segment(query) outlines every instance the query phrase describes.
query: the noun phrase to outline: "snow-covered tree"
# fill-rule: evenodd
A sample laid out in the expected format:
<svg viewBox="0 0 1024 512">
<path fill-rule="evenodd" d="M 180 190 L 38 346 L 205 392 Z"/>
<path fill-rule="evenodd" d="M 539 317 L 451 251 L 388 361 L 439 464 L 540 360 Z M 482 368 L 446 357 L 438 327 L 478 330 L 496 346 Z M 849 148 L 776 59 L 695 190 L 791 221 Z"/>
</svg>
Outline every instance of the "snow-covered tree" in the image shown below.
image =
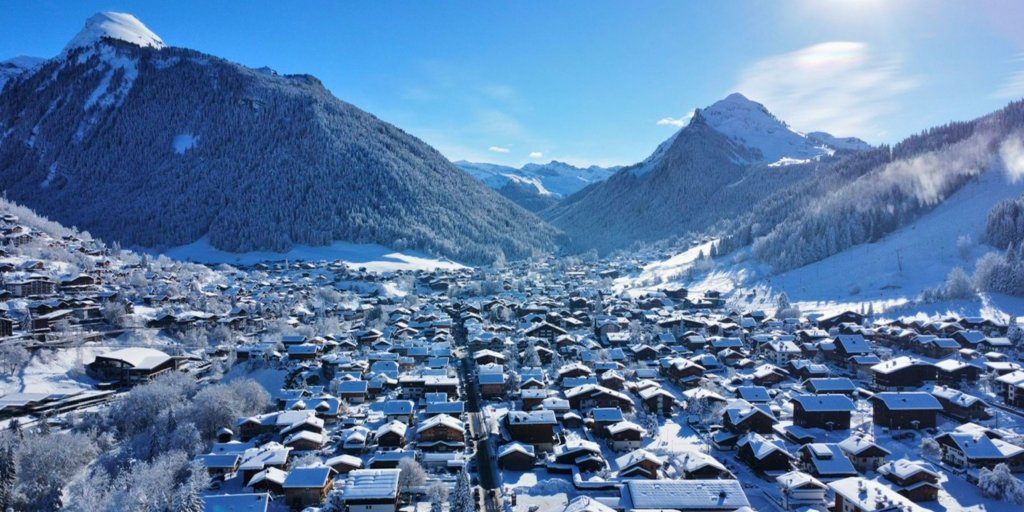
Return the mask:
<svg viewBox="0 0 1024 512">
<path fill-rule="evenodd" d="M 9 445 L 4 447 L 0 448 L 0 511 L 5 511 L 13 505 L 14 493 L 17 482 L 17 470 L 15 465 L 14 450 L 12 446 Z"/>
<path fill-rule="evenodd" d="M 456 482 L 453 490 L 449 497 L 449 512 L 474 512 L 477 507 L 473 497 L 472 488 L 469 476 L 467 472 L 464 470 L 459 472 L 456 478 Z"/>
<path fill-rule="evenodd" d="M 444 506 L 448 499 L 448 487 L 442 483 L 438 482 L 429 487 L 428 494 L 430 501 L 430 512 L 444 512 Z"/>
<path fill-rule="evenodd" d="M 188 475 L 179 487 L 175 495 L 174 503 L 172 512 L 203 512 L 205 508 L 203 497 L 203 491 L 210 485 L 210 477 L 204 465 L 199 461 L 193 461 L 189 466 Z"/>
<path fill-rule="evenodd" d="M 413 458 L 402 458 L 397 465 L 400 470 L 398 483 L 399 489 L 402 494 L 408 495 L 414 487 L 422 486 L 426 481 L 427 475 L 421 464 Z"/>
<path fill-rule="evenodd" d="M 1002 500 L 1020 505 L 1024 503 L 1024 482 L 1012 475 L 1008 467 L 1004 462 L 996 465 L 993 469 L 982 468 L 979 473 L 978 486 L 981 491 L 985 496 Z"/>
</svg>

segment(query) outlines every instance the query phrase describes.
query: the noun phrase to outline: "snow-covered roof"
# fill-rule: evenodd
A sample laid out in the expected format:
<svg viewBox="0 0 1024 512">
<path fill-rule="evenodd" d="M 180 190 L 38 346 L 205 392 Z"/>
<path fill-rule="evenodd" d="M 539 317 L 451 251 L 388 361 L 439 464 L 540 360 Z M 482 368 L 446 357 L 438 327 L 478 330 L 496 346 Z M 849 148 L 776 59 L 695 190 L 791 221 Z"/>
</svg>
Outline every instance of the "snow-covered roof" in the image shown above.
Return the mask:
<svg viewBox="0 0 1024 512">
<path fill-rule="evenodd" d="M 386 499 L 391 500 L 397 497 L 399 475 L 402 470 L 396 469 L 383 469 L 355 470 L 350 472 L 343 493 L 343 497 L 346 502 L 361 500 Z"/>
<path fill-rule="evenodd" d="M 740 483 L 735 480 L 632 480 L 626 483 L 624 498 L 628 497 L 627 509 L 650 509 L 659 510 L 670 509 L 735 510 L 750 505 Z"/>
<path fill-rule="evenodd" d="M 315 466 L 313 467 L 305 467 L 293 469 L 289 474 L 283 484 L 283 488 L 322 488 L 329 480 L 333 471 L 329 466 Z"/>
<path fill-rule="evenodd" d="M 171 359 L 171 357 L 165 353 L 156 349 L 141 347 L 131 347 L 101 354 L 99 357 L 122 361 L 136 369 L 145 370 L 155 368 Z"/>
<path fill-rule="evenodd" d="M 203 497 L 204 506 L 204 510 L 211 511 L 217 511 L 222 510 L 234 512 L 267 512 L 271 496 L 267 493 L 244 493 L 241 494 L 207 495 Z"/>
<path fill-rule="evenodd" d="M 879 482 L 854 476 L 838 480 L 828 484 L 830 488 L 843 497 L 846 502 L 863 510 L 875 510 L 887 507 L 886 510 L 901 510 L 905 512 L 926 512 L 926 510 Z"/>
<path fill-rule="evenodd" d="M 804 411 L 811 412 L 835 412 L 852 411 L 856 408 L 853 403 L 847 396 L 839 394 L 826 394 L 824 395 L 796 395 L 791 398 L 792 401 L 800 404 Z"/>
<path fill-rule="evenodd" d="M 872 398 L 883 402 L 889 410 L 942 410 L 942 406 L 935 397 L 928 393 L 920 392 L 884 392 L 875 394 Z"/>
</svg>

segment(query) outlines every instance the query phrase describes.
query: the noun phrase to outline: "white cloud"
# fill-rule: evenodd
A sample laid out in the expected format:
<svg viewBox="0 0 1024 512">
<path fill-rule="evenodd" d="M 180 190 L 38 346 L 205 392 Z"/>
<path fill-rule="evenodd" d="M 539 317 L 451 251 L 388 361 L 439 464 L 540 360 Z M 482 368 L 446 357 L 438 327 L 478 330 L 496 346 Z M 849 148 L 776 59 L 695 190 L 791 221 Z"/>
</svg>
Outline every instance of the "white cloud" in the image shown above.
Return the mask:
<svg viewBox="0 0 1024 512">
<path fill-rule="evenodd" d="M 788 53 L 771 56 L 755 62 L 742 73 L 735 89 L 755 101 L 763 103 L 769 110 L 799 130 L 823 130 L 838 136 L 876 137 L 884 132 L 879 123 L 881 117 L 898 109 L 898 98 L 918 85 L 918 81 L 903 70 L 901 59 L 896 55 L 879 55 L 862 42 L 825 42 Z"/>
<path fill-rule="evenodd" d="M 686 125 L 690 120 L 693 116 L 693 110 L 685 115 L 679 118 L 665 117 L 657 121 L 656 124 L 660 126 L 672 126 L 680 128 Z"/>
<path fill-rule="evenodd" d="M 994 94 L 994 97 L 1000 99 L 1019 99 L 1024 97 L 1024 70 L 1019 70 L 1010 74 L 1000 87 Z M 1024 65 L 1024 54 L 1020 54 L 1014 61 L 1016 65 Z"/>
<path fill-rule="evenodd" d="M 499 153 L 509 153 L 510 149 L 505 147 L 495 146 L 490 146 L 488 149 L 489 151 Z"/>
<path fill-rule="evenodd" d="M 534 159 L 538 159 L 543 158 L 544 155 L 543 152 L 538 151 L 534 151 L 529 153 L 529 157 Z"/>
</svg>

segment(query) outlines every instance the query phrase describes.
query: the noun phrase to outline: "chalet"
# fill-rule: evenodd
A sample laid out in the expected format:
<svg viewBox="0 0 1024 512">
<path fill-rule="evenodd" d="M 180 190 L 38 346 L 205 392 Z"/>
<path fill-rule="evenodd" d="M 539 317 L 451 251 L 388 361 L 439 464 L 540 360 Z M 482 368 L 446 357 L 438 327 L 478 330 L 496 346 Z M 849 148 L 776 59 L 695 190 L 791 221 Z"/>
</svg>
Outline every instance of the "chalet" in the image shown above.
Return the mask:
<svg viewBox="0 0 1024 512">
<path fill-rule="evenodd" d="M 800 427 L 809 428 L 820 428 L 830 430 L 846 430 L 850 428 L 851 415 L 855 408 L 853 403 L 846 395 L 833 394 L 831 395 L 796 395 L 790 401 L 793 406 L 793 424 Z"/>
<path fill-rule="evenodd" d="M 864 320 L 864 315 L 851 311 L 847 311 L 835 315 L 819 318 L 817 321 L 818 328 L 828 332 L 832 327 L 836 327 L 840 324 L 847 323 L 861 324 Z"/>
<path fill-rule="evenodd" d="M 905 391 L 917 389 L 936 380 L 936 369 L 933 364 L 906 356 L 902 356 L 882 362 L 872 367 L 874 389 L 881 391 Z"/>
<path fill-rule="evenodd" d="M 736 398 L 741 399 L 753 404 L 765 404 L 771 401 L 771 397 L 768 392 L 768 389 L 762 386 L 751 386 L 741 386 L 737 387 L 735 392 Z"/>
<path fill-rule="evenodd" d="M 101 382 L 113 382 L 126 385 L 131 385 L 148 382 L 160 374 L 178 369 L 178 360 L 156 349 L 137 347 L 122 349 L 96 356 L 94 360 L 85 367 L 89 376 Z"/>
<path fill-rule="evenodd" d="M 773 426 L 777 421 L 774 415 L 766 405 L 754 405 L 742 400 L 734 400 L 725 407 L 722 414 L 724 427 L 729 431 L 739 434 L 750 432 L 769 434 L 773 431 Z"/>
<path fill-rule="evenodd" d="M 573 466 L 581 472 L 591 472 L 600 471 L 606 468 L 607 464 L 602 455 L 600 445 L 591 441 L 579 440 L 572 440 L 557 446 L 554 451 L 552 463 L 548 465 L 548 472 L 571 472 Z"/>
<path fill-rule="evenodd" d="M 852 476 L 827 484 L 835 494 L 834 510 L 845 512 L 926 512 L 926 510 L 882 483 L 873 480 L 869 480 L 856 476 Z"/>
<path fill-rule="evenodd" d="M 873 408 L 873 423 L 879 425 L 897 429 L 911 429 L 934 428 L 936 424 L 936 414 L 943 409 L 941 405 L 931 394 L 920 392 L 885 392 L 878 393 L 871 397 Z"/>
<path fill-rule="evenodd" d="M 906 459 L 901 459 L 881 465 L 877 470 L 884 478 L 890 482 L 893 490 L 914 502 L 933 501 L 938 498 L 938 492 L 941 488 L 939 483 L 940 477 L 939 471 L 930 464 L 922 461 L 914 461 Z"/>
<path fill-rule="evenodd" d="M 355 470 L 350 472 L 340 497 L 345 504 L 348 510 L 354 511 L 377 512 L 394 512 L 398 509 L 399 489 L 398 491 L 400 469 L 373 469 L 371 470 Z"/>
<path fill-rule="evenodd" d="M 280 495 L 284 493 L 283 486 L 285 480 L 287 479 L 288 473 L 282 470 L 271 467 L 257 473 L 248 481 L 247 486 L 257 492 L 266 492 L 275 495 Z"/>
<path fill-rule="evenodd" d="M 996 382 L 999 384 L 1002 398 L 1005 404 L 1017 407 L 1024 407 L 1024 371 L 1019 370 L 996 377 Z"/>
<path fill-rule="evenodd" d="M 852 395 L 858 388 L 849 378 L 843 377 L 841 378 L 811 378 L 804 382 L 804 387 L 811 393 L 820 395 L 829 394 Z"/>
<path fill-rule="evenodd" d="M 932 386 L 924 390 L 931 393 L 939 402 L 943 408 L 943 413 L 956 419 L 967 421 L 978 419 L 988 419 L 992 417 L 992 412 L 989 410 L 985 401 L 973 395 L 967 394 L 952 388 L 940 386 Z"/>
<path fill-rule="evenodd" d="M 525 336 L 530 337 L 546 339 L 553 342 L 557 337 L 568 334 L 568 332 L 557 326 L 545 321 L 546 322 L 541 322 L 527 329 L 524 334 Z"/>
<path fill-rule="evenodd" d="M 681 358 L 661 359 L 660 364 L 661 374 L 674 383 L 684 388 L 696 386 L 699 382 L 705 371 L 704 367 L 687 359 Z"/>
<path fill-rule="evenodd" d="M 642 427 L 630 421 L 621 421 L 607 427 L 608 443 L 613 450 L 619 451 L 638 448 L 642 445 L 646 433 Z"/>
<path fill-rule="evenodd" d="M 607 427 L 625 420 L 623 413 L 619 408 L 594 408 L 589 411 L 590 418 L 589 421 L 590 427 L 597 437 L 607 437 Z"/>
<path fill-rule="evenodd" d="M 866 438 L 860 434 L 854 434 L 839 443 L 839 446 L 857 469 L 861 471 L 865 471 L 874 470 L 884 463 L 886 457 L 892 454 L 890 451 Z"/>
<path fill-rule="evenodd" d="M 328 492 L 332 489 L 334 481 L 332 468 L 324 466 L 296 468 L 290 471 L 282 486 L 286 502 L 294 509 L 300 509 L 321 504 L 326 499 Z"/>
<path fill-rule="evenodd" d="M 506 389 L 506 376 L 499 366 L 499 371 L 480 371 L 478 374 L 478 379 L 481 395 L 485 398 L 492 399 L 504 396 Z"/>
<path fill-rule="evenodd" d="M 554 411 L 548 410 L 538 410 L 530 412 L 516 411 L 509 411 L 505 418 L 505 426 L 512 440 L 532 445 L 543 451 L 551 450 L 555 440 L 555 430 L 558 424 Z"/>
<path fill-rule="evenodd" d="M 337 474 L 347 474 L 354 470 L 361 469 L 363 466 L 363 461 L 358 457 L 346 454 L 341 454 L 324 460 L 324 464 L 332 468 Z"/>
<path fill-rule="evenodd" d="M 716 479 L 720 478 L 731 479 L 735 477 L 724 465 L 712 456 L 696 450 L 688 450 L 680 454 L 676 454 L 671 461 L 684 479 Z"/>
<path fill-rule="evenodd" d="M 633 407 L 633 402 L 631 398 L 623 393 L 603 387 L 599 385 L 587 384 L 567 390 L 565 394 L 571 408 L 581 411 L 597 407 L 615 407 L 625 411 L 631 411 Z"/>
<path fill-rule="evenodd" d="M 396 421 L 407 424 L 412 423 L 415 410 L 415 404 L 410 400 L 386 400 L 383 405 L 383 414 L 387 419 Z"/>
<path fill-rule="evenodd" d="M 837 335 L 832 341 L 835 348 L 834 352 L 830 357 L 835 361 L 840 362 L 847 361 L 850 357 L 868 355 L 872 354 L 872 348 L 870 343 L 860 334 Z"/>
<path fill-rule="evenodd" d="M 977 429 L 962 431 L 946 432 L 935 438 L 941 449 L 942 461 L 954 467 L 962 469 L 975 469 L 984 468 L 993 469 L 997 464 L 1004 463 L 1013 471 L 1019 471 L 1024 470 L 1024 448 L 1009 443 L 1004 441 L 986 429 Z"/>
<path fill-rule="evenodd" d="M 465 426 L 462 421 L 447 415 L 438 415 L 424 421 L 417 429 L 417 434 L 419 439 L 418 446 L 422 449 L 439 449 L 443 451 L 451 451 L 465 446 Z"/>
<path fill-rule="evenodd" d="M 534 467 L 536 460 L 536 455 L 534 446 L 517 442 L 512 442 L 500 448 L 497 455 L 498 466 L 504 469 L 523 471 L 529 470 Z"/>
<path fill-rule="evenodd" d="M 976 382 L 979 376 L 980 370 L 976 365 L 967 363 L 963 361 L 955 359 L 945 359 L 934 363 L 936 370 L 936 380 L 939 385 L 949 386 L 959 388 L 969 383 Z"/>
<path fill-rule="evenodd" d="M 783 508 L 787 510 L 795 510 L 804 508 L 813 509 L 821 506 L 825 503 L 828 487 L 822 482 L 810 475 L 800 471 L 795 470 L 776 477 L 776 481 L 779 485 L 783 501 Z"/>
<path fill-rule="evenodd" d="M 671 393 L 660 387 L 653 386 L 641 390 L 638 394 L 641 401 L 647 410 L 655 414 L 666 417 L 671 416 L 674 409 L 676 408 L 677 402 L 675 398 Z"/>
<path fill-rule="evenodd" d="M 737 449 L 737 457 L 753 469 L 760 472 L 783 471 L 789 471 L 795 458 L 781 444 L 771 441 L 756 433 L 748 433 L 736 443 Z"/>
<path fill-rule="evenodd" d="M 633 478 L 638 478 L 657 479 L 661 477 L 662 468 L 666 465 L 664 459 L 646 450 L 641 449 L 637 449 L 615 459 L 616 465 L 619 469 L 617 474 L 620 479 Z"/>
<path fill-rule="evenodd" d="M 852 462 L 846 456 L 842 449 L 837 444 L 815 443 L 803 445 L 798 451 L 798 463 L 801 470 L 823 480 L 829 480 L 859 475 Z"/>
<path fill-rule="evenodd" d="M 392 420 L 378 427 L 374 436 L 379 447 L 388 448 L 401 448 L 405 446 L 406 442 L 406 435 L 408 428 L 408 424 L 398 421 Z"/>
</svg>

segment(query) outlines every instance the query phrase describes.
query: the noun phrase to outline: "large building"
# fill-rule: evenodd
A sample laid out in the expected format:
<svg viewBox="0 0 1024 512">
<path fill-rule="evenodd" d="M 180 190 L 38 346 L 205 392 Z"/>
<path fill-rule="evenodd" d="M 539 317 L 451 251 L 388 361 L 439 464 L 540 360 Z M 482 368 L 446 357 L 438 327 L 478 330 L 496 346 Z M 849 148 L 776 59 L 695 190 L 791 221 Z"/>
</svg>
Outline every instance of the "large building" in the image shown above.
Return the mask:
<svg viewBox="0 0 1024 512">
<path fill-rule="evenodd" d="M 177 360 L 161 351 L 149 348 L 134 347 L 119 350 L 96 356 L 95 360 L 87 365 L 86 369 L 89 376 L 99 381 L 124 385 L 132 385 L 149 381 L 159 374 L 177 369 Z"/>
</svg>

